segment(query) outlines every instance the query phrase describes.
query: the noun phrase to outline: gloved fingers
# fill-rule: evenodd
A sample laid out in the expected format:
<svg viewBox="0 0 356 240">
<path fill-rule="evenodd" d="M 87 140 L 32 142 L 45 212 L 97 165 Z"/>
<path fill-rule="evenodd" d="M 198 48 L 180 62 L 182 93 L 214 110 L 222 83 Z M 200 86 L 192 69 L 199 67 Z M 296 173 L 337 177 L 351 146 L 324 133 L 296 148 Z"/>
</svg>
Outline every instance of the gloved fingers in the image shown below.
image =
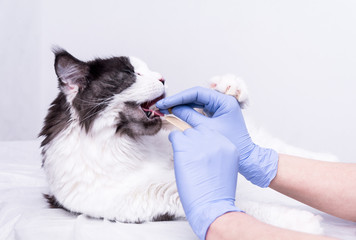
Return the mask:
<svg viewBox="0 0 356 240">
<path fill-rule="evenodd" d="M 206 124 L 208 118 L 200 113 L 199 113 L 189 106 L 185 105 L 182 105 L 172 108 L 172 113 L 176 116 L 182 120 L 186 122 L 194 128 L 195 127 L 198 125 L 202 124 Z"/>
<path fill-rule="evenodd" d="M 189 140 L 183 133 L 183 132 L 176 130 L 178 131 L 172 131 L 169 135 L 168 137 L 170 142 L 172 143 L 173 150 L 176 151 L 181 151 L 182 147 L 183 149 L 186 143 L 187 145 L 187 140 Z"/>
<path fill-rule="evenodd" d="M 167 109 L 159 109 L 160 112 L 166 115 L 171 113 L 169 111 L 168 109 Z"/>
<path fill-rule="evenodd" d="M 189 104 L 185 104 L 185 106 L 188 106 L 192 108 L 199 108 L 204 109 L 205 106 L 201 104 L 193 103 Z"/>
<path fill-rule="evenodd" d="M 192 108 L 199 108 L 203 109 L 204 107 L 204 105 L 199 104 L 195 104 L 193 103 L 191 104 L 187 104 L 184 106 L 190 106 Z M 167 109 L 160 109 L 160 112 L 164 114 L 167 114 L 165 115 L 172 113 Z"/>
<path fill-rule="evenodd" d="M 177 130 L 176 131 L 172 131 L 169 135 L 168 137 L 170 142 L 173 143 L 184 137 L 183 133 Z"/>
<path fill-rule="evenodd" d="M 216 135 L 214 134 L 220 135 L 220 133 L 219 133 L 215 130 L 209 126 L 205 124 L 200 124 L 195 127 L 195 130 L 201 133 L 204 133 L 205 136 L 209 138 L 210 137 L 214 137 L 211 135 Z"/>
<path fill-rule="evenodd" d="M 179 105 L 195 104 L 200 106 L 204 106 L 204 108 L 210 110 L 208 111 L 213 112 L 221 106 L 226 96 L 223 94 L 213 90 L 201 87 L 195 87 L 183 91 L 175 95 L 168 97 L 157 102 L 156 105 L 159 109 L 167 109 Z"/>
<path fill-rule="evenodd" d="M 200 142 L 205 136 L 204 137 L 204 132 L 202 132 L 196 129 L 199 125 L 197 127 L 193 128 L 186 129 L 183 133 L 187 138 L 189 138 L 190 141 L 196 141 Z"/>
</svg>

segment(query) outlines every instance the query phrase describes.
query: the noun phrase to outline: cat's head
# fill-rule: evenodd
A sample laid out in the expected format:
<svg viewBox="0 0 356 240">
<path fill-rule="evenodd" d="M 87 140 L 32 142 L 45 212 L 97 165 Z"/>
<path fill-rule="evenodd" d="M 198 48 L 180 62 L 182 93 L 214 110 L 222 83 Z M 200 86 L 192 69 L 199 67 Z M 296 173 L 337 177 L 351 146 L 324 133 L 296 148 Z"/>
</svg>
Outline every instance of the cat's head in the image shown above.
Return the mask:
<svg viewBox="0 0 356 240">
<path fill-rule="evenodd" d="M 129 57 L 114 57 L 106 59 L 102 59 L 98 58 L 92 61 L 85 62 L 81 61 L 74 57 L 65 50 L 58 48 L 54 49 L 55 59 L 55 71 L 57 75 L 61 94 L 66 99 L 66 103 L 69 107 L 70 117 L 71 121 L 78 121 L 79 125 L 87 132 L 97 132 L 111 130 L 118 134 L 125 134 L 131 137 L 143 135 L 152 135 L 158 132 L 162 126 L 161 113 L 157 110 L 152 108 L 155 102 L 163 98 L 165 93 L 164 79 L 161 74 L 149 70 L 146 64 L 137 58 Z"/>
</svg>

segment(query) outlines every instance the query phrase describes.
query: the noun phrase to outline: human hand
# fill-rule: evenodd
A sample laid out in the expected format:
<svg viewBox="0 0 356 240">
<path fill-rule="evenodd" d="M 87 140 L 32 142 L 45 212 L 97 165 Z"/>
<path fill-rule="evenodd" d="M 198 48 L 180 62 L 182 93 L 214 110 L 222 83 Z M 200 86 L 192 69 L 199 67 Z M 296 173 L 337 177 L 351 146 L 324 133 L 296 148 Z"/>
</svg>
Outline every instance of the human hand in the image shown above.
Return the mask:
<svg viewBox="0 0 356 240">
<path fill-rule="evenodd" d="M 211 223 L 218 217 L 228 212 L 237 211 L 241 211 L 234 205 L 237 181 L 238 163 L 238 152 L 236 148 L 227 138 L 215 131 L 207 128 L 202 125 L 182 132 L 178 131 L 173 132 L 168 136 L 173 146 L 174 160 L 174 166 L 178 191 L 187 219 L 195 233 L 199 236 L 200 239 L 204 239 L 207 231 Z"/>
<path fill-rule="evenodd" d="M 270 183 L 276 175 L 278 164 L 278 155 L 274 150 L 262 148 L 253 143 L 245 124 L 239 104 L 234 97 L 220 93 L 216 91 L 200 87 L 195 87 L 159 101 L 155 104 L 162 112 L 167 113 L 167 109 L 173 107 L 172 113 L 193 127 L 202 125 L 208 128 L 216 130 L 226 137 L 235 145 L 239 152 L 239 165 L 240 173 L 247 179 L 256 185 L 263 187 L 268 187 Z M 203 115 L 195 111 L 193 107 L 203 108 L 204 111 L 209 117 Z"/>
</svg>

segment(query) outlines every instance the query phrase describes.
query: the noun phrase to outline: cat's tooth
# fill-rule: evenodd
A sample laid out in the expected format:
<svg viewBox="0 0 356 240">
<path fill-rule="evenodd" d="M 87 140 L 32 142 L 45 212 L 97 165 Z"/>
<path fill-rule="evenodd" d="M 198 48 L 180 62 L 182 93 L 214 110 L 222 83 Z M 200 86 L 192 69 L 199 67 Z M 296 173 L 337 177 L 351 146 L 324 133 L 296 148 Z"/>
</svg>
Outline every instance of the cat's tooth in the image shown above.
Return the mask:
<svg viewBox="0 0 356 240">
<path fill-rule="evenodd" d="M 158 106 L 157 108 L 155 104 L 151 105 L 153 106 L 150 106 L 149 110 L 150 109 L 154 111 L 158 110 Z"/>
<path fill-rule="evenodd" d="M 149 118 L 152 114 L 152 112 L 151 111 L 147 111 L 146 114 L 147 117 Z"/>
</svg>

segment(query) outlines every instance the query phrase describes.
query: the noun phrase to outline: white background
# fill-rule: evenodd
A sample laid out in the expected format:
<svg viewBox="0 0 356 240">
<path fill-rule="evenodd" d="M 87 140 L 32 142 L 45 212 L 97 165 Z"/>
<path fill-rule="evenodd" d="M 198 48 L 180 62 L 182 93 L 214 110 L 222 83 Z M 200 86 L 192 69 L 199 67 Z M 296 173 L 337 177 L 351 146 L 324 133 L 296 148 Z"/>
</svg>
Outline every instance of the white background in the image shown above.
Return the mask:
<svg viewBox="0 0 356 240">
<path fill-rule="evenodd" d="M 141 58 L 154 70 L 162 73 L 168 82 L 169 94 L 197 85 L 203 85 L 207 79 L 218 74 L 233 73 L 245 79 L 250 91 L 251 103 L 248 112 L 258 124 L 275 136 L 293 145 L 316 151 L 334 153 L 344 161 L 356 161 L 356 111 L 354 106 L 356 99 L 356 0 L 300 0 L 296 1 L 272 0 L 250 0 L 240 1 L 232 0 L 206 1 L 183 0 L 175 1 L 158 0 L 144 1 L 133 0 L 127 1 L 110 0 L 90 1 L 0 0 L 0 140 L 21 140 L 34 139 L 40 130 L 47 108 L 57 93 L 57 82 L 53 67 L 53 55 L 50 50 L 52 45 L 59 45 L 82 60 L 115 55 L 133 55 Z"/>
</svg>

